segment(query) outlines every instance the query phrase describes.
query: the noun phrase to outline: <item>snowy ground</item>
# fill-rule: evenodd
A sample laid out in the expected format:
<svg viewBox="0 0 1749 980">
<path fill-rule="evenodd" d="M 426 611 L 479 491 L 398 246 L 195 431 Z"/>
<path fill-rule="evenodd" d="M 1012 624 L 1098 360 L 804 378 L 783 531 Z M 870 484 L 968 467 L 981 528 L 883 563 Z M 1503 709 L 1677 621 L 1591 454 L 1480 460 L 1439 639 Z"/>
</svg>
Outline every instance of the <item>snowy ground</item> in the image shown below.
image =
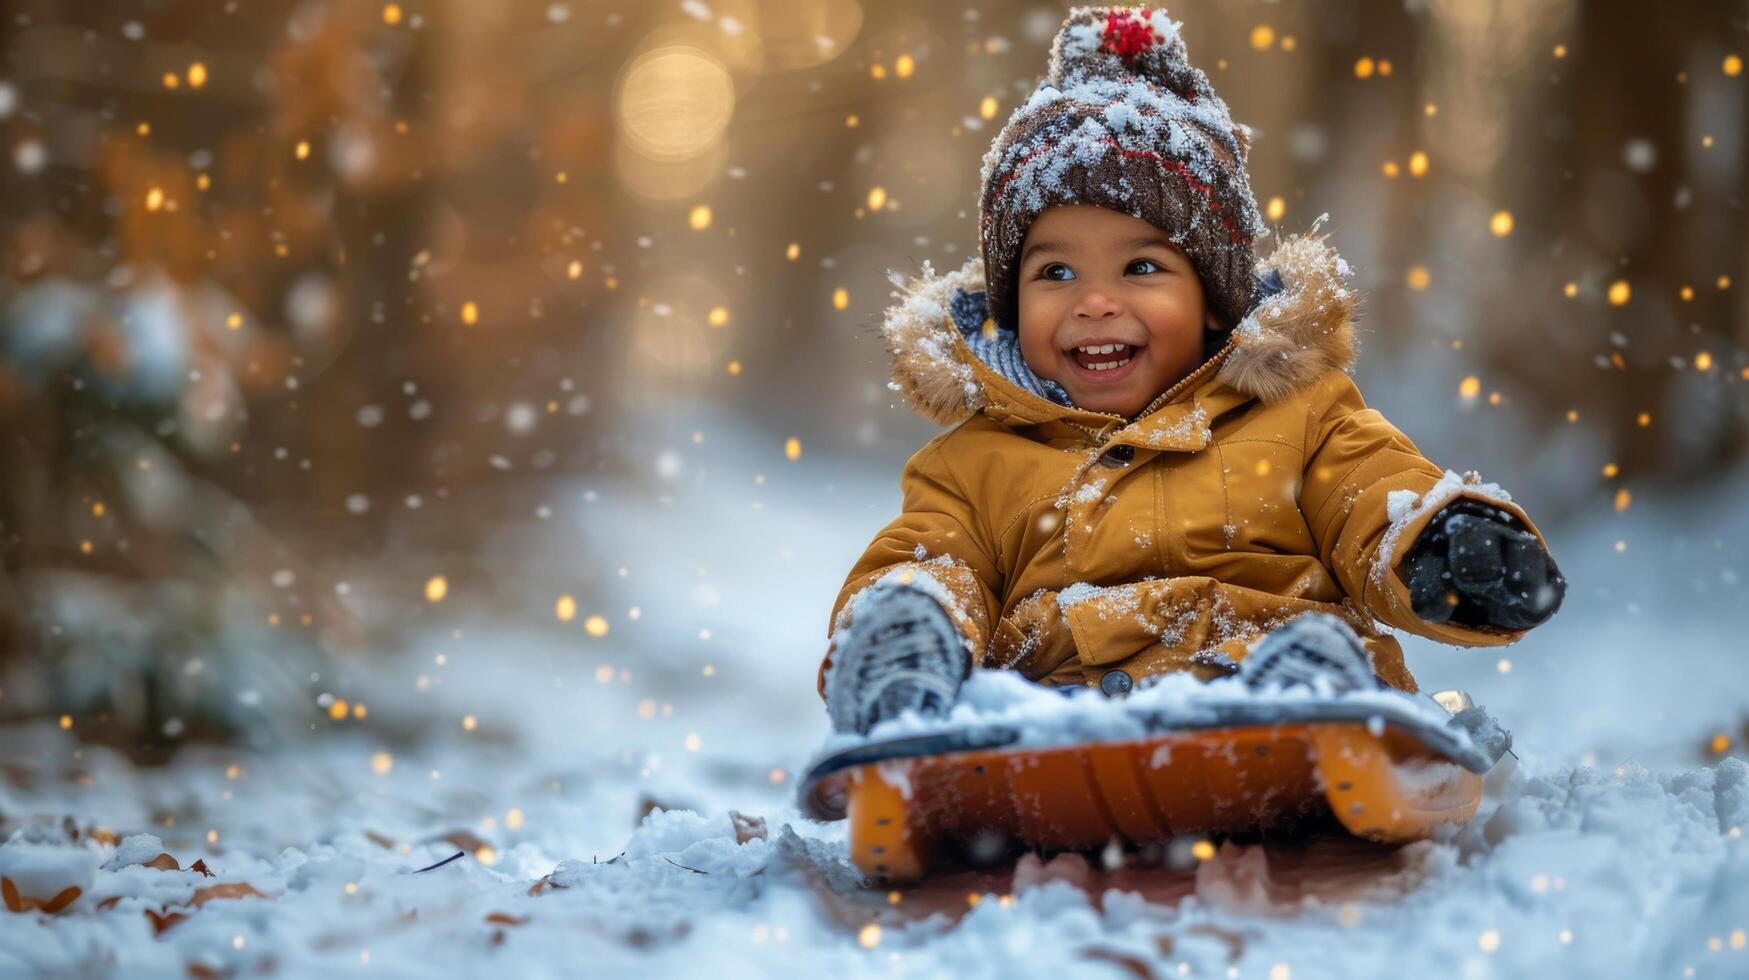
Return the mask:
<svg viewBox="0 0 1749 980">
<path fill-rule="evenodd" d="M 1426 688 L 1466 687 L 1516 733 L 1519 761 L 1493 774 L 1482 814 L 1462 831 L 1396 851 L 1326 840 L 1307 850 L 1228 847 L 1194 871 L 1089 873 L 1073 859 L 949 881 L 898 896 L 857 888 L 839 826 L 807 822 L 793 808 L 794 775 L 827 732 L 812 686 L 831 600 L 850 561 L 896 505 L 896 470 L 812 454 L 785 461 L 780 438 L 703 417 L 671 423 L 672 451 L 631 482 L 595 481 L 550 494 L 555 516 L 510 529 L 480 561 L 524 577 L 528 609 L 500 605 L 490 618 L 465 605 L 398 656 L 351 666 L 350 696 L 369 699 L 372 724 L 273 753 L 189 749 L 163 770 L 139 770 L 49 724 L 0 732 L 0 870 L 26 898 L 46 900 L 68 884 L 83 890 L 63 911 L 0 915 L 0 976 L 79 973 L 138 976 L 363 975 L 888 975 L 1012 976 L 1063 971 L 1106 976 L 1749 976 L 1749 766 L 1709 754 L 1716 733 L 1741 746 L 1749 704 L 1738 651 L 1749 622 L 1735 565 L 1749 532 L 1728 491 L 1704 500 L 1637 501 L 1629 513 L 1546 530 L 1574 587 L 1557 621 L 1508 651 L 1455 651 L 1411 641 L 1411 663 Z M 600 602 L 563 627 L 553 619 L 551 582 L 572 581 L 567 562 L 597 569 Z M 201 859 L 215 876 L 143 865 L 162 849 L 184 868 Z M 606 637 L 586 636 L 582 621 L 597 611 L 611 624 Z M 187 916 L 158 932 L 150 915 L 176 911 Z M 731 811 L 765 821 L 736 828 Z"/>
</svg>

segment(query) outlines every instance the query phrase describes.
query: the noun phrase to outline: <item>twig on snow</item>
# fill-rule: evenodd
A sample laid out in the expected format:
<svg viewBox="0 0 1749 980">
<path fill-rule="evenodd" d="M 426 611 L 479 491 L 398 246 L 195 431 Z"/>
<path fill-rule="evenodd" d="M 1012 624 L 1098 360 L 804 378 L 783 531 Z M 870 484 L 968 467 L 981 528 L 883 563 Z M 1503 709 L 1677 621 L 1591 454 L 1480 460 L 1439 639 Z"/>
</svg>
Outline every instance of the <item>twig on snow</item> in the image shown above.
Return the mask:
<svg viewBox="0 0 1749 980">
<path fill-rule="evenodd" d="M 443 860 L 411 873 L 421 873 L 437 869 L 451 863 L 464 856 L 466 852 L 458 851 L 455 854 Z"/>
</svg>

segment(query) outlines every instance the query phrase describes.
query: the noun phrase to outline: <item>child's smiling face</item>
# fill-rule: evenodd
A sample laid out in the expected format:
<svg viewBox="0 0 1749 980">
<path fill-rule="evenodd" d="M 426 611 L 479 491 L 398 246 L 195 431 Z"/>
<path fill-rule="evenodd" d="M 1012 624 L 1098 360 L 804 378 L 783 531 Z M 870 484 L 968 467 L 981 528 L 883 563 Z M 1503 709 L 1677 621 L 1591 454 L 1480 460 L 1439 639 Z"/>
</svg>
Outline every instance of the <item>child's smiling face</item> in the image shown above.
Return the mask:
<svg viewBox="0 0 1749 980">
<path fill-rule="evenodd" d="M 1221 329 L 1205 301 L 1203 286 L 1187 255 L 1151 223 L 1104 207 L 1077 204 L 1048 207 L 1031 223 L 1022 244 L 1018 276 L 1019 341 L 1024 358 L 1035 374 L 1060 383 L 1078 407 L 1130 417 L 1145 408 L 1153 399 L 1203 362 L 1204 331 Z M 1123 345 L 1112 352 L 1086 353 L 1079 348 Z"/>
</svg>

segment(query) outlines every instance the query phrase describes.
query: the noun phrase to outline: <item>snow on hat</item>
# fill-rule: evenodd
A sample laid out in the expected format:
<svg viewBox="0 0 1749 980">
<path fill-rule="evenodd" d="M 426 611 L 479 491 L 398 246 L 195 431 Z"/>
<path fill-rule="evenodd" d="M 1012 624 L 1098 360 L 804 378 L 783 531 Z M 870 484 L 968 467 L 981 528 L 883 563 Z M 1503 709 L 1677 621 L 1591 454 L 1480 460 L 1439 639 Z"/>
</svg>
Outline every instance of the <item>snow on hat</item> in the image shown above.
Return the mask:
<svg viewBox="0 0 1749 980">
<path fill-rule="evenodd" d="M 1245 168 L 1251 130 L 1235 122 L 1203 72 L 1190 65 L 1178 26 L 1162 9 L 1087 6 L 1072 8 L 1053 42 L 1047 74 L 1028 101 L 1016 109 L 983 158 L 980 203 L 982 247 L 991 315 L 1000 327 L 1018 329 L 1017 263 L 1026 230 L 1051 205 L 1079 203 L 1108 207 L 1152 223 L 1188 254 L 1202 281 L 1211 306 L 1227 325 L 1238 323 L 1251 308 L 1256 294 L 1253 241 L 1265 231 Z"/>
</svg>

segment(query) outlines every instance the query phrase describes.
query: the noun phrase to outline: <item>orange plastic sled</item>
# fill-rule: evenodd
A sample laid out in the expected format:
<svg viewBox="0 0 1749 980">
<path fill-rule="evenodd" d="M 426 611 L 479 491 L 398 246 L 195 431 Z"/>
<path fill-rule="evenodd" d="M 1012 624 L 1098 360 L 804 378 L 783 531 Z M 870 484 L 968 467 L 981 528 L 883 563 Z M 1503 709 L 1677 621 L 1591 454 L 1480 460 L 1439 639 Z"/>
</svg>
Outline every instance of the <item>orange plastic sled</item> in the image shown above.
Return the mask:
<svg viewBox="0 0 1749 980">
<path fill-rule="evenodd" d="M 995 837 L 1041 848 L 1097 848 L 1114 841 L 1142 844 L 1188 834 L 1245 832 L 1291 825 L 1324 809 L 1356 836 L 1387 842 L 1418 840 L 1442 823 L 1463 823 L 1475 814 L 1481 794 L 1482 774 L 1493 762 L 1424 722 L 1371 718 L 1172 729 L 1137 740 L 1031 748 L 1000 744 L 1017 740 L 1012 732 L 946 733 L 890 740 L 831 755 L 814 766 L 801 785 L 803 807 L 820 819 L 848 818 L 852 860 L 867 876 L 891 882 L 916 880 L 930 871 L 942 846 Z"/>
</svg>

